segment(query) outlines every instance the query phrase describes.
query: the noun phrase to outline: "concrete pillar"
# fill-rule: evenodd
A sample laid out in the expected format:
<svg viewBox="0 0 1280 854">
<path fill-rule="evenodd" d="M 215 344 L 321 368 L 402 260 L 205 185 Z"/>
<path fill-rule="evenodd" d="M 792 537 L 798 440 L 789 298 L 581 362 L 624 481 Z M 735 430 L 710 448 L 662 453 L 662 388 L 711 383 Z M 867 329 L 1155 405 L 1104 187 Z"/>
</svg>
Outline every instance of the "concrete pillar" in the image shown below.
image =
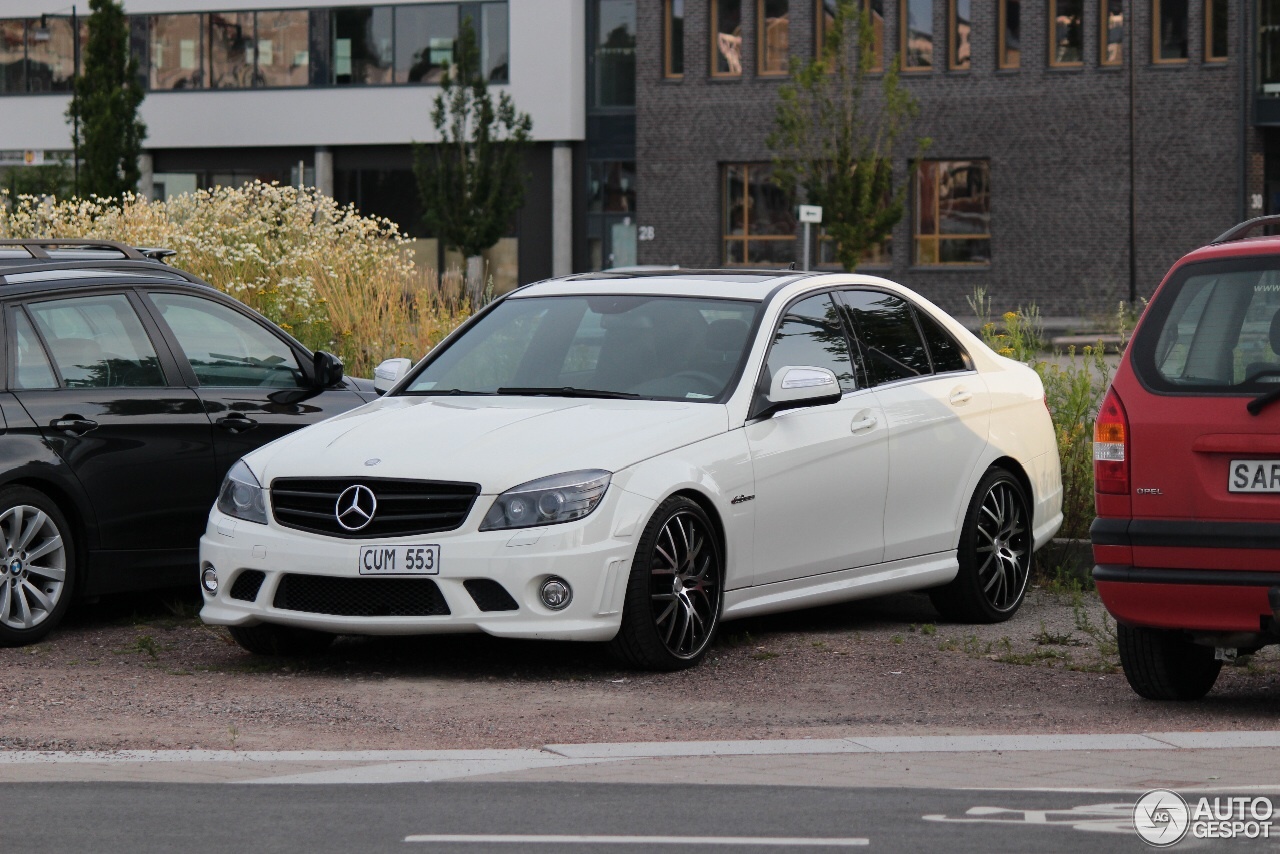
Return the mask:
<svg viewBox="0 0 1280 854">
<path fill-rule="evenodd" d="M 327 146 L 320 146 L 315 149 L 314 162 L 314 172 L 315 186 L 320 193 L 331 198 L 334 194 L 334 176 L 333 153 Z"/>
<path fill-rule="evenodd" d="M 556 142 L 552 152 L 552 274 L 557 277 L 571 274 L 573 270 L 573 218 L 572 211 L 573 189 L 573 166 L 572 149 L 568 142 Z"/>
<path fill-rule="evenodd" d="M 145 152 L 140 154 L 138 159 L 139 177 L 137 188 L 137 194 L 148 200 L 153 200 L 155 195 L 154 174 L 154 164 L 153 155 Z"/>
</svg>

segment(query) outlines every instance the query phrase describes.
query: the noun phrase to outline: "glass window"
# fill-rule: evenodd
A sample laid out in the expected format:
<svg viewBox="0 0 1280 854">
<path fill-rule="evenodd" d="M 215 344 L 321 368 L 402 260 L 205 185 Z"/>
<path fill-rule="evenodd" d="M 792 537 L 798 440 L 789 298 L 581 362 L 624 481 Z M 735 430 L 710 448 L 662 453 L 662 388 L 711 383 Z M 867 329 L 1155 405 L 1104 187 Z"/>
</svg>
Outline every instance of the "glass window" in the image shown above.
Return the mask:
<svg viewBox="0 0 1280 854">
<path fill-rule="evenodd" d="M 488 2 L 482 6 L 481 23 L 482 40 L 481 49 L 481 61 L 489 82 L 501 83 L 509 81 L 509 33 L 508 4 L 504 2 Z"/>
<path fill-rule="evenodd" d="M 951 334 L 935 319 L 926 311 L 916 309 L 915 313 L 928 348 L 934 373 L 942 373 L 969 370 L 973 367 L 967 354 Z"/>
<path fill-rule="evenodd" d="M 15 310 L 10 313 L 12 327 L 15 331 L 13 361 L 15 368 L 11 382 L 13 388 L 20 389 L 58 388 L 58 382 L 51 367 L 47 356 L 26 314 L 20 310 Z"/>
<path fill-rule="evenodd" d="M 74 77 L 75 45 L 70 18 L 48 16 L 44 20 L 30 20 L 27 29 L 27 76 L 29 92 L 70 91 L 72 78 Z M 83 50 L 87 36 L 87 22 L 81 19 L 80 24 L 81 49 Z"/>
<path fill-rule="evenodd" d="M 249 88 L 255 85 L 254 49 L 255 35 L 254 12 L 237 13 L 213 13 L 208 16 L 207 23 L 210 64 L 210 87 L 226 89 Z"/>
<path fill-rule="evenodd" d="M 25 20 L 1 20 L 0 25 L 0 93 L 5 94 L 26 92 L 27 88 L 26 79 L 26 51 Z"/>
<path fill-rule="evenodd" d="M 392 82 L 392 44 L 392 12 L 390 7 L 377 7 L 333 9 L 331 26 L 333 35 L 331 50 L 334 77 L 333 82 L 340 85 L 351 84 L 379 84 Z"/>
<path fill-rule="evenodd" d="M 1188 58 L 1188 0 L 1153 0 L 1153 30 L 1154 61 L 1159 62 L 1185 62 Z"/>
<path fill-rule="evenodd" d="M 785 367 L 817 367 L 829 369 L 836 375 L 842 391 L 847 392 L 857 389 L 857 384 L 846 335 L 831 294 L 825 293 L 804 299 L 788 308 L 774 335 L 766 365 L 766 374 L 762 377 L 761 392 L 767 392 L 774 376 Z"/>
<path fill-rule="evenodd" d="M 309 14 L 305 11 L 259 11 L 257 15 L 257 60 L 260 85 L 271 87 L 292 87 L 307 86 L 310 77 Z"/>
<path fill-rule="evenodd" d="M 1228 57 L 1228 24 L 1229 20 L 1228 5 L 1228 0 L 1206 0 L 1205 9 L 1205 15 L 1206 43 L 1205 54 L 1206 61 L 1225 61 Z"/>
<path fill-rule="evenodd" d="M 841 297 L 850 312 L 865 359 L 870 381 L 874 385 L 930 374 L 931 370 L 928 353 L 915 322 L 913 310 L 907 302 L 893 295 L 874 291 L 853 290 L 841 292 Z"/>
<path fill-rule="evenodd" d="M 29 309 L 61 375 L 64 387 L 156 387 L 164 385 L 164 379 L 153 346 L 126 296 L 117 294 L 58 300 L 31 304 Z"/>
<path fill-rule="evenodd" d="M 595 54 L 595 99 L 597 107 L 629 107 L 635 105 L 636 15 L 635 0 L 598 0 Z"/>
<path fill-rule="evenodd" d="M 933 0 L 901 0 L 903 15 L 902 35 L 903 41 L 903 64 L 904 70 L 924 71 L 933 68 Z"/>
<path fill-rule="evenodd" d="M 999 25 L 1000 30 L 998 64 L 1001 69 L 1020 68 L 1020 16 L 1021 4 L 1020 0 L 1000 0 L 999 13 L 1000 18 Z"/>
<path fill-rule="evenodd" d="M 1124 0 L 1100 0 L 1100 64 L 1105 65 L 1119 65 L 1123 63 L 1125 33 L 1124 10 Z"/>
<path fill-rule="evenodd" d="M 595 213 L 635 213 L 636 207 L 635 176 L 635 163 L 620 161 L 590 161 L 588 166 L 589 176 L 589 211 Z"/>
<path fill-rule="evenodd" d="M 150 298 L 159 309 L 187 358 L 200 384 L 209 387 L 260 387 L 293 388 L 306 386 L 306 382 L 293 351 L 285 342 L 248 318 L 229 308 L 207 299 L 175 294 L 153 294 Z"/>
<path fill-rule="evenodd" d="M 742 72 L 742 0 L 711 0 L 712 14 L 712 75 L 717 76 L 740 76 Z"/>
<path fill-rule="evenodd" d="M 779 75 L 787 73 L 789 58 L 789 0 L 758 0 L 759 18 L 758 22 L 759 44 L 758 58 L 759 64 L 759 73 L 763 75 Z"/>
<path fill-rule="evenodd" d="M 159 15 L 150 17 L 150 45 L 149 82 L 152 91 L 200 88 L 204 86 L 202 24 L 203 16 L 194 14 L 184 15 Z"/>
<path fill-rule="evenodd" d="M 1280 0 L 1266 0 L 1259 3 L 1257 28 L 1258 48 L 1257 58 L 1259 82 L 1262 94 L 1271 97 L 1280 96 Z"/>
<path fill-rule="evenodd" d="M 1050 64 L 1054 66 L 1077 66 L 1083 63 L 1083 0 L 1050 0 L 1050 17 L 1051 37 Z"/>
<path fill-rule="evenodd" d="M 664 37 L 665 62 L 664 73 L 666 77 L 682 77 L 684 70 L 684 0 L 665 0 Z"/>
<path fill-rule="evenodd" d="M 772 181 L 772 165 L 767 163 L 746 164 L 728 164 L 723 167 L 724 206 L 723 211 L 724 235 L 724 263 L 731 265 L 784 265 L 796 261 L 796 224 L 791 195 Z"/>
<path fill-rule="evenodd" d="M 949 67 L 954 70 L 968 70 L 971 66 L 971 23 L 972 17 L 971 0 L 950 0 L 950 20 L 951 30 L 949 44 Z"/>
<path fill-rule="evenodd" d="M 988 264 L 990 260 L 990 217 L 989 162 L 985 160 L 939 161 L 925 160 L 917 164 L 913 232 L 915 246 L 914 263 L 919 266 L 958 264 Z"/>
<path fill-rule="evenodd" d="M 452 4 L 395 7 L 395 78 L 397 82 L 438 84 L 453 61 L 454 43 L 458 36 L 459 18 L 457 6 Z"/>
</svg>

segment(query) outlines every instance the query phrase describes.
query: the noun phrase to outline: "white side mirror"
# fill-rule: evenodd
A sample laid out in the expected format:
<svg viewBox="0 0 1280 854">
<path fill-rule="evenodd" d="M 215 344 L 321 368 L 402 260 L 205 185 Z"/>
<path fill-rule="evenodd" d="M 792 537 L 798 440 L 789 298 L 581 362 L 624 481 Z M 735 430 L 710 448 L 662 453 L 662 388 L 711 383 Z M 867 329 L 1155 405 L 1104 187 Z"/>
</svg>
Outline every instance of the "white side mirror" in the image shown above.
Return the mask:
<svg viewBox="0 0 1280 854">
<path fill-rule="evenodd" d="M 411 360 L 406 358 L 392 358 L 381 363 L 374 369 L 374 388 L 379 395 L 384 394 L 388 391 L 406 375 L 412 366 Z"/>
<path fill-rule="evenodd" d="M 841 394 L 837 379 L 833 372 L 825 368 L 806 366 L 787 366 L 778 371 L 772 379 L 768 400 L 772 404 L 791 404 L 814 401 L 815 402 Z"/>
</svg>

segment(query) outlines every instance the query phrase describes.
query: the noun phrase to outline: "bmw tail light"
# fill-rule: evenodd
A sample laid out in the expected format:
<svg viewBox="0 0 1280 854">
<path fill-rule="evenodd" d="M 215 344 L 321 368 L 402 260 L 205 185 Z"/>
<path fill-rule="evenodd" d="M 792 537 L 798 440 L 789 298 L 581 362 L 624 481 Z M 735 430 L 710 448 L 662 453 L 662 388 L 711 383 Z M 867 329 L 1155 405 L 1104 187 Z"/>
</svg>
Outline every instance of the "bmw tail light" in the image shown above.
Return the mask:
<svg viewBox="0 0 1280 854">
<path fill-rule="evenodd" d="M 1129 426 L 1126 412 L 1119 397 L 1113 388 L 1108 390 L 1095 422 L 1093 448 L 1095 475 L 1095 490 L 1099 493 L 1128 495 L 1130 491 Z"/>
</svg>

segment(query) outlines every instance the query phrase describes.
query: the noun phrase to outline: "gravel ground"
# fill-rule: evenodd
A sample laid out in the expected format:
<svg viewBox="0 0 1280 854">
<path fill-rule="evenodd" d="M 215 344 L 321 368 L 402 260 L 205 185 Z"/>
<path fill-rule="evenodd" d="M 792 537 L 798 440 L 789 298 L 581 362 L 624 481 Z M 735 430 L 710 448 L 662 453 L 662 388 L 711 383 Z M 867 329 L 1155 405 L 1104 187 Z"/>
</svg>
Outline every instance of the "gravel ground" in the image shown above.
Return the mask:
<svg viewBox="0 0 1280 854">
<path fill-rule="evenodd" d="M 1114 629 L 1094 594 L 1035 589 L 1013 621 L 993 626 L 942 624 L 924 596 L 904 595 L 727 624 L 703 666 L 673 675 L 623 671 L 598 646 L 461 636 L 385 639 L 342 638 L 325 657 L 303 660 L 257 658 L 240 650 L 223 630 L 202 626 L 191 601 L 129 598 L 84 607 L 43 644 L 0 651 L 7 687 L 0 749 L 411 749 L 529 747 L 568 742 L 829 737 L 856 735 L 1172 731 L 1276 728 L 1280 656 L 1266 649 L 1247 666 L 1226 668 L 1208 699 L 1188 704 L 1151 703 L 1135 696 L 1115 664 Z"/>
</svg>

